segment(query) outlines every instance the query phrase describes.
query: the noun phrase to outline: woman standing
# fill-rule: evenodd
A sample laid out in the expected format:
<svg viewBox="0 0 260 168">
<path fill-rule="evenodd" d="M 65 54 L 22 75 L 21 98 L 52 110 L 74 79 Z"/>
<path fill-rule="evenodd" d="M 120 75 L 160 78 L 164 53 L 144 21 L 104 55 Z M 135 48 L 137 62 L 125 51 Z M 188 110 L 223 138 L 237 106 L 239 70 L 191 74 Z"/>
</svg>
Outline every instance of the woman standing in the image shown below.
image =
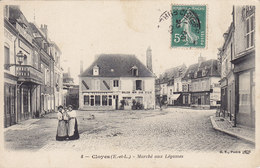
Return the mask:
<svg viewBox="0 0 260 168">
<path fill-rule="evenodd" d="M 61 141 L 66 140 L 66 139 L 68 136 L 68 129 L 67 125 L 68 121 L 68 115 L 66 111 L 64 111 L 63 106 L 59 106 L 58 108 L 58 112 L 57 116 L 59 121 L 58 124 L 56 138 L 57 141 Z"/>
<path fill-rule="evenodd" d="M 70 140 L 72 140 L 79 139 L 78 126 L 76 116 L 76 112 L 72 109 L 72 105 L 69 105 L 68 108 L 68 114 L 69 118 L 68 125 L 68 136 Z"/>
</svg>

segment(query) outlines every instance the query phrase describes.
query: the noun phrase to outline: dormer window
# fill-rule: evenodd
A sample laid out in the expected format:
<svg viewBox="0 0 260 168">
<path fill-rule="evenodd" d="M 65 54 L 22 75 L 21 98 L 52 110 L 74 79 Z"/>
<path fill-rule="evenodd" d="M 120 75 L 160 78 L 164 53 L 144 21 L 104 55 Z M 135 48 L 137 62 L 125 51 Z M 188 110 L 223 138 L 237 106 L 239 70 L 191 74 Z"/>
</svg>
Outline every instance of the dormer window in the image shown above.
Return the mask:
<svg viewBox="0 0 260 168">
<path fill-rule="evenodd" d="M 97 65 L 93 67 L 93 74 L 94 76 L 98 76 L 99 74 L 99 67 Z"/>
<path fill-rule="evenodd" d="M 197 72 L 194 73 L 194 78 L 197 78 Z"/>
<path fill-rule="evenodd" d="M 138 76 L 138 68 L 135 66 L 134 66 L 131 68 L 132 76 Z"/>
<path fill-rule="evenodd" d="M 206 76 L 206 70 L 204 68 L 202 71 L 202 76 Z"/>
</svg>

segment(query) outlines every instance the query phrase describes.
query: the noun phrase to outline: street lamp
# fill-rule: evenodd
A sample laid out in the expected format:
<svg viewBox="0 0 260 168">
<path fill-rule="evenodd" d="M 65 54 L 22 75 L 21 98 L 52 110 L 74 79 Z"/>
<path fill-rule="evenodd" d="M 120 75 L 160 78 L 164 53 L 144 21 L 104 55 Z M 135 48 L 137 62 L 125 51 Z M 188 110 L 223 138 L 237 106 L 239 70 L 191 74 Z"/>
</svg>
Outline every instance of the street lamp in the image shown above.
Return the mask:
<svg viewBox="0 0 260 168">
<path fill-rule="evenodd" d="M 27 55 L 23 54 L 24 53 L 20 50 L 16 56 L 17 56 L 19 65 L 21 65 L 22 64 L 24 59 L 26 56 Z"/>
<path fill-rule="evenodd" d="M 24 58 L 28 57 L 24 54 L 23 53 L 21 50 L 17 53 L 16 57 L 18 58 L 18 62 L 20 66 L 23 62 L 24 60 Z M 16 64 L 5 64 L 5 66 L 4 64 L 5 68 L 10 68 L 11 66 L 18 65 Z"/>
</svg>

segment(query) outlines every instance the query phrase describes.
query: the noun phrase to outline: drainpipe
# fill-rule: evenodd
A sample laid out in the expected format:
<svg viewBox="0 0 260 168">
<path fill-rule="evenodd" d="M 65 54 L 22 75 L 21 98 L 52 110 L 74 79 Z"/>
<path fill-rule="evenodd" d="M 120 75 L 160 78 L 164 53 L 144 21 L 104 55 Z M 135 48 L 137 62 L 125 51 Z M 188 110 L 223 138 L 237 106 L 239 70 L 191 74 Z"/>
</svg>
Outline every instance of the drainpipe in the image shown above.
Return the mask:
<svg viewBox="0 0 260 168">
<path fill-rule="evenodd" d="M 14 97 L 16 97 L 15 101 L 16 109 L 16 124 L 18 121 L 18 112 L 17 107 L 18 109 L 17 100 L 17 95 L 19 87 L 18 88 L 16 84 L 16 96 Z M 16 35 L 16 37 L 14 41 L 14 64 L 16 64 L 16 42 L 19 36 L 19 31 Z M 16 72 L 16 65 L 15 68 L 15 77 L 17 75 Z"/>
</svg>

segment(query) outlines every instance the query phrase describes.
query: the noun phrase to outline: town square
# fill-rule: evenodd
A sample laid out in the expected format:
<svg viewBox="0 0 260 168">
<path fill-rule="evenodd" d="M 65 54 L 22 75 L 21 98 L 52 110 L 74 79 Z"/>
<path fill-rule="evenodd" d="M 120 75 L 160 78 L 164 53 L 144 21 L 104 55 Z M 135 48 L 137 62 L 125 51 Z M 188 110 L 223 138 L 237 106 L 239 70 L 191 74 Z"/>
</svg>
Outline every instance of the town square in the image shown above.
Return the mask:
<svg viewBox="0 0 260 168">
<path fill-rule="evenodd" d="M 189 151 L 202 152 L 213 151 L 218 153 L 225 150 L 232 151 L 254 150 L 254 146 L 252 143 L 240 140 L 235 137 L 229 136 L 222 132 L 214 130 L 211 125 L 209 117 L 214 114 L 214 110 L 206 110 L 202 111 L 198 110 L 177 108 L 169 108 L 161 110 L 152 110 L 131 111 L 127 110 L 121 111 L 110 111 L 109 113 L 102 111 L 77 111 L 79 127 L 80 139 L 73 141 L 66 141 L 60 142 L 55 140 L 57 121 L 55 114 L 46 115 L 44 118 L 31 123 L 8 129 L 5 133 L 6 147 L 10 150 L 25 150 L 40 151 L 63 150 L 65 146 L 66 150 L 80 151 L 88 151 L 111 150 L 142 151 L 156 151 L 160 152 L 167 151 Z M 95 116 L 93 119 L 91 115 Z"/>
<path fill-rule="evenodd" d="M 251 3 L 238 5 L 224 2 L 192 3 L 174 3 L 115 1 L 108 2 L 98 1 L 94 2 L 86 1 L 73 2 L 68 1 L 36 2 L 23 3 L 3 3 L 3 56 L 2 60 L 3 92 L 2 122 L 4 151 L 12 153 L 24 152 L 30 154 L 75 152 L 74 157 L 98 160 L 119 159 L 185 159 L 185 153 L 208 154 L 237 157 L 254 157 L 258 153 L 257 142 L 257 118 L 256 59 L 256 9 L 258 4 Z M 215 166 L 219 167 L 226 162 L 219 161 Z M 237 159 L 239 164 L 244 159 Z M 224 166 L 232 167 L 231 163 Z M 96 151 L 106 151 L 101 154 Z"/>
</svg>

